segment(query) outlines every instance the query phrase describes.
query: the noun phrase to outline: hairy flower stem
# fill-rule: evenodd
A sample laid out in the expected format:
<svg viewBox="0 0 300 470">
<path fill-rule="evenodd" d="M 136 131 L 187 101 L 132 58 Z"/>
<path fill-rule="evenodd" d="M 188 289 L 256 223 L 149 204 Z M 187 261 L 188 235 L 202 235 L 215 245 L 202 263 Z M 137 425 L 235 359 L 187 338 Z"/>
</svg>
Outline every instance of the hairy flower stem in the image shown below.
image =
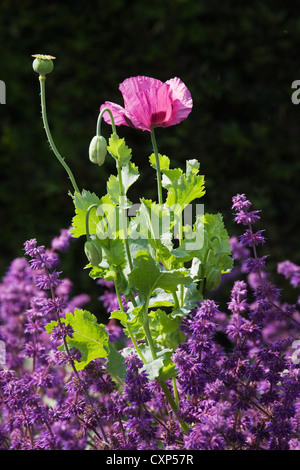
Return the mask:
<svg viewBox="0 0 300 470">
<path fill-rule="evenodd" d="M 45 130 L 50 146 L 55 155 L 68 174 L 72 184 L 75 192 L 80 192 L 72 172 L 68 165 L 58 151 L 53 140 L 49 127 L 48 122 L 46 108 L 45 88 L 45 84 L 46 76 L 39 76 L 41 96 L 41 103 L 42 117 Z"/>
<path fill-rule="evenodd" d="M 125 193 L 122 179 L 122 175 L 121 166 L 119 161 L 117 158 L 117 164 L 116 162 L 119 184 L 120 199 L 121 205 L 120 203 L 121 211 L 121 220 L 126 220 L 124 209 L 122 205 L 124 201 L 125 197 Z M 108 111 L 111 119 L 112 130 L 116 135 L 116 129 L 114 121 L 113 115 L 110 109 L 104 108 L 100 113 L 98 117 L 96 129 L 96 134 L 101 136 L 101 126 L 103 114 Z M 133 270 L 133 265 L 127 235 L 127 225 L 126 228 L 126 232 L 124 235 L 126 252 L 130 269 Z"/>
<path fill-rule="evenodd" d="M 127 223 L 123 204 L 125 198 L 124 185 L 123 187 L 121 167 L 118 158 L 117 160 L 117 168 L 119 183 L 120 198 L 121 206 L 120 204 L 121 212 L 121 218 L 122 222 L 124 220 L 126 225 Z M 128 239 L 127 234 L 127 225 L 124 228 L 125 231 L 124 236 L 126 252 L 131 272 L 133 269 L 133 265 L 130 251 Z"/>
<path fill-rule="evenodd" d="M 154 129 L 152 129 L 151 134 L 151 140 L 156 162 L 157 181 L 158 193 L 158 201 L 161 206 L 163 204 L 162 189 L 161 174 L 159 158 L 156 140 Z"/>
<path fill-rule="evenodd" d="M 173 376 L 172 380 L 174 395 L 176 403 L 179 404 L 179 396 L 177 386 L 176 378 L 174 377 Z"/>
<path fill-rule="evenodd" d="M 145 307 L 144 305 L 143 318 L 143 326 L 145 334 L 146 340 L 150 348 L 153 360 L 157 359 L 157 356 L 154 342 L 152 336 L 149 324 L 148 313 L 148 305 L 146 305 Z"/>
<path fill-rule="evenodd" d="M 179 408 L 178 404 L 176 403 L 168 387 L 164 381 L 162 380 L 157 379 L 157 381 L 162 389 L 165 395 L 167 400 L 173 411 L 180 425 L 182 433 L 186 433 L 189 429 L 188 425 L 184 422 L 182 420 L 180 417 L 178 412 Z"/>
<path fill-rule="evenodd" d="M 178 413 L 179 406 L 174 399 L 166 384 L 163 380 L 156 379 L 163 391 L 167 400 L 177 419 L 181 427 L 182 432 L 187 432 L 189 428 L 188 428 L 187 424 L 182 421 Z M 157 359 L 157 356 L 154 342 L 151 333 L 148 316 L 148 303 L 147 301 L 144 307 L 143 317 L 144 321 L 143 325 L 146 338 L 148 344 L 150 348 L 153 360 Z"/>
<path fill-rule="evenodd" d="M 129 323 L 126 323 L 126 327 L 129 334 L 131 340 L 139 356 L 144 363 L 148 363 L 147 362 L 140 349 L 133 334 L 130 326 Z M 119 288 L 117 283 L 116 281 L 114 282 L 116 294 L 117 296 L 120 309 L 123 312 L 125 312 L 123 305 Z"/>
<path fill-rule="evenodd" d="M 96 130 L 96 135 L 101 136 L 101 126 L 103 114 L 106 112 L 108 112 L 110 116 L 111 120 L 111 124 L 113 133 L 116 133 L 116 129 L 112 113 L 110 109 L 108 108 L 104 108 L 99 114 L 97 121 Z"/>
<path fill-rule="evenodd" d="M 125 197 L 124 186 L 123 187 L 122 177 L 121 166 L 119 161 L 117 158 L 117 164 L 116 162 L 119 184 L 120 199 L 121 205 L 120 203 L 121 213 L 121 220 L 126 220 L 123 206 L 122 205 L 124 201 Z M 109 113 L 111 120 L 112 129 L 113 133 L 116 133 L 116 129 L 112 113 L 110 109 L 104 108 L 100 113 L 98 117 L 96 129 L 96 134 L 100 136 L 101 134 L 101 126 L 103 114 L 107 111 Z M 124 235 L 126 252 L 129 264 L 131 270 L 133 269 L 133 265 L 131 256 L 129 246 L 127 235 L 127 226 L 126 228 L 126 232 Z"/>
<path fill-rule="evenodd" d="M 86 237 L 88 241 L 90 240 L 89 223 L 89 217 L 91 209 L 95 207 L 98 207 L 98 204 L 92 204 L 88 209 L 86 213 Z"/>
</svg>

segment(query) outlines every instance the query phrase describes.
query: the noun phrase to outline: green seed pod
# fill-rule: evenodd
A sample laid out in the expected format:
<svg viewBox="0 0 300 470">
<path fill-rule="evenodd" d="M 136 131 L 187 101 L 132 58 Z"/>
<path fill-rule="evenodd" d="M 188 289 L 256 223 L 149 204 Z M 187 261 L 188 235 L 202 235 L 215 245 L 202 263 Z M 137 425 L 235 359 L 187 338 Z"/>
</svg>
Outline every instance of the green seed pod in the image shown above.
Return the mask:
<svg viewBox="0 0 300 470">
<path fill-rule="evenodd" d="M 31 56 L 35 58 L 33 62 L 33 70 L 39 74 L 39 75 L 44 76 L 47 74 L 51 73 L 54 67 L 53 61 L 52 60 L 56 58 L 54 57 L 49 55 L 35 54 L 36 55 Z"/>
<path fill-rule="evenodd" d="M 102 136 L 97 135 L 95 136 L 94 136 L 90 143 L 89 150 L 89 158 L 92 163 L 97 164 L 100 166 L 104 163 L 107 152 L 107 144 L 106 139 Z"/>
<path fill-rule="evenodd" d="M 91 240 L 86 241 L 84 246 L 84 250 L 87 257 L 87 258 L 92 265 L 98 265 L 101 263 L 102 259 L 102 250 L 98 243 L 94 240 L 90 239 Z"/>
</svg>

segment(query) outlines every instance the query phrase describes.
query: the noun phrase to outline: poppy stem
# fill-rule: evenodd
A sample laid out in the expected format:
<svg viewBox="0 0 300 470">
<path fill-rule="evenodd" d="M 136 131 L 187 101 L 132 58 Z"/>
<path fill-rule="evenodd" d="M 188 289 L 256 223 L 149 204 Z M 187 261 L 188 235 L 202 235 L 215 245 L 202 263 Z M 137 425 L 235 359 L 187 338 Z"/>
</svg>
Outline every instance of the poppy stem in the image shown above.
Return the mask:
<svg viewBox="0 0 300 470">
<path fill-rule="evenodd" d="M 72 172 L 62 156 L 61 156 L 56 147 L 51 134 L 48 123 L 46 108 L 45 87 L 45 83 L 46 77 L 41 75 L 39 77 L 40 84 L 40 88 L 42 117 L 45 131 L 51 148 L 57 158 L 68 174 L 72 184 L 75 192 L 80 192 Z"/>
<path fill-rule="evenodd" d="M 91 209 L 95 207 L 98 207 L 98 204 L 92 204 L 88 209 L 86 213 L 86 237 L 88 242 L 91 239 L 89 231 L 89 218 Z"/>
<path fill-rule="evenodd" d="M 151 131 L 151 139 L 154 153 L 156 162 L 157 181 L 158 193 L 158 200 L 160 205 L 162 205 L 163 204 L 162 189 L 161 175 L 159 158 L 156 140 L 154 130 L 153 128 Z"/>
<path fill-rule="evenodd" d="M 110 116 L 112 129 L 113 133 L 116 133 L 116 129 L 112 112 L 111 111 L 109 108 L 106 108 L 102 109 L 98 116 L 96 128 L 96 135 L 101 135 L 101 129 L 102 117 L 105 112 L 108 112 Z"/>
</svg>

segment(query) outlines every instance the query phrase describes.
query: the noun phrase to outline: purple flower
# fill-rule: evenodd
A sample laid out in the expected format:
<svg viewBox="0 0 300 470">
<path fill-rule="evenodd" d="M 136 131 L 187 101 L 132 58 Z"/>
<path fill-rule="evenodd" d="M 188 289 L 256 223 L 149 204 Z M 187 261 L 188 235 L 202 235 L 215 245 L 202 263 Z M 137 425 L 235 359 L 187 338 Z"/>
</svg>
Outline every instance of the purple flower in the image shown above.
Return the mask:
<svg viewBox="0 0 300 470">
<path fill-rule="evenodd" d="M 234 220 L 239 224 L 247 225 L 255 223 L 256 221 L 260 219 L 259 214 L 258 216 L 259 211 L 255 210 L 249 212 L 241 210 L 243 211 L 239 211 L 235 217 Z"/>
<path fill-rule="evenodd" d="M 66 251 L 69 248 L 70 242 L 73 238 L 72 239 L 72 235 L 70 232 L 70 228 L 68 229 L 61 229 L 60 231 L 60 235 L 57 237 L 53 238 L 51 245 L 52 250 L 62 251 Z"/>
<path fill-rule="evenodd" d="M 37 247 L 37 241 L 34 237 L 34 239 L 29 240 L 24 243 L 24 247 L 25 253 L 26 254 L 33 258 L 37 257 L 45 253 L 45 248 L 46 247 L 42 246 Z"/>
<path fill-rule="evenodd" d="M 238 194 L 232 198 L 232 209 L 236 211 L 246 210 L 247 211 L 250 207 L 252 205 L 250 201 L 246 199 L 246 198 L 245 194 Z"/>
<path fill-rule="evenodd" d="M 232 198 L 232 209 L 237 213 L 234 219 L 238 224 L 249 225 L 254 223 L 261 218 L 258 215 L 259 211 L 255 210 L 253 211 L 249 211 L 250 206 L 252 205 L 250 201 L 246 199 L 245 194 L 238 194 Z"/>
<path fill-rule="evenodd" d="M 43 274 L 37 276 L 37 280 L 36 284 L 38 288 L 47 290 L 53 288 L 57 287 L 61 282 L 59 278 L 60 273 L 55 271 L 52 271 L 54 272 L 45 275 Z"/>
<path fill-rule="evenodd" d="M 152 395 L 149 385 L 148 377 L 145 371 L 141 369 L 144 363 L 132 352 L 129 356 L 127 356 L 125 361 L 127 370 L 126 378 L 125 379 L 126 383 L 124 387 L 124 395 L 129 402 L 133 405 L 139 405 L 145 403 L 151 399 Z"/>
<path fill-rule="evenodd" d="M 233 313 L 241 314 L 245 312 L 248 307 L 247 298 L 246 300 L 247 290 L 247 286 L 245 282 L 243 281 L 236 281 L 231 292 L 231 300 L 228 304 L 228 306 L 229 310 Z"/>
<path fill-rule="evenodd" d="M 249 246 L 250 247 L 265 243 L 265 239 L 262 234 L 263 230 L 259 230 L 255 233 L 252 232 L 252 230 L 248 229 L 245 233 L 241 235 L 240 239 L 241 243 L 245 246 Z"/>
<path fill-rule="evenodd" d="M 300 267 L 297 265 L 288 260 L 282 262 L 277 264 L 277 270 L 278 274 L 283 274 L 285 278 L 289 280 L 291 285 L 296 288 L 300 286 Z"/>
<path fill-rule="evenodd" d="M 246 272 L 252 273 L 256 273 L 264 270 L 265 268 L 265 262 L 267 257 L 266 255 L 259 258 L 248 258 L 244 264 L 244 268 Z"/>
<path fill-rule="evenodd" d="M 124 99 L 124 107 L 111 102 L 105 102 L 100 109 L 109 108 L 113 115 L 114 121 L 116 125 L 124 125 L 151 132 L 153 128 L 160 127 L 168 127 L 177 124 L 186 119 L 192 110 L 193 104 L 191 94 L 183 82 L 178 78 L 173 78 L 164 83 L 159 80 L 145 76 L 138 76 L 129 78 L 122 82 L 119 87 Z M 109 123 L 111 123 L 110 116 L 106 112 L 104 118 Z"/>
<path fill-rule="evenodd" d="M 237 237 L 233 236 L 228 240 L 231 245 L 232 256 L 234 259 L 243 261 L 244 260 L 249 256 L 250 250 L 243 245 L 238 239 Z"/>
</svg>

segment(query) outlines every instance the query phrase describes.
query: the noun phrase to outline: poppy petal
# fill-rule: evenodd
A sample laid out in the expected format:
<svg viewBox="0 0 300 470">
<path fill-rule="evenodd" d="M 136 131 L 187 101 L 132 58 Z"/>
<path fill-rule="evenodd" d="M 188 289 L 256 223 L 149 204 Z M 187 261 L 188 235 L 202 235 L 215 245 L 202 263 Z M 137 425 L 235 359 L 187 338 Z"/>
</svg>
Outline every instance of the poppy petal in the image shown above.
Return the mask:
<svg viewBox="0 0 300 470">
<path fill-rule="evenodd" d="M 175 77 L 176 78 L 171 79 L 166 82 L 170 87 L 171 98 L 173 102 L 173 113 L 167 125 L 169 126 L 177 124 L 184 120 L 189 115 L 192 110 L 193 105 L 193 101 L 190 92 L 183 82 L 179 78 Z"/>
<path fill-rule="evenodd" d="M 124 118 L 125 113 L 125 109 L 121 106 L 115 103 L 110 102 L 106 101 L 100 108 L 100 113 L 103 109 L 108 108 L 112 113 L 115 124 L 116 125 L 129 125 Z M 111 125 L 111 121 L 110 114 L 107 112 L 103 114 L 103 118 L 105 122 Z"/>
</svg>

